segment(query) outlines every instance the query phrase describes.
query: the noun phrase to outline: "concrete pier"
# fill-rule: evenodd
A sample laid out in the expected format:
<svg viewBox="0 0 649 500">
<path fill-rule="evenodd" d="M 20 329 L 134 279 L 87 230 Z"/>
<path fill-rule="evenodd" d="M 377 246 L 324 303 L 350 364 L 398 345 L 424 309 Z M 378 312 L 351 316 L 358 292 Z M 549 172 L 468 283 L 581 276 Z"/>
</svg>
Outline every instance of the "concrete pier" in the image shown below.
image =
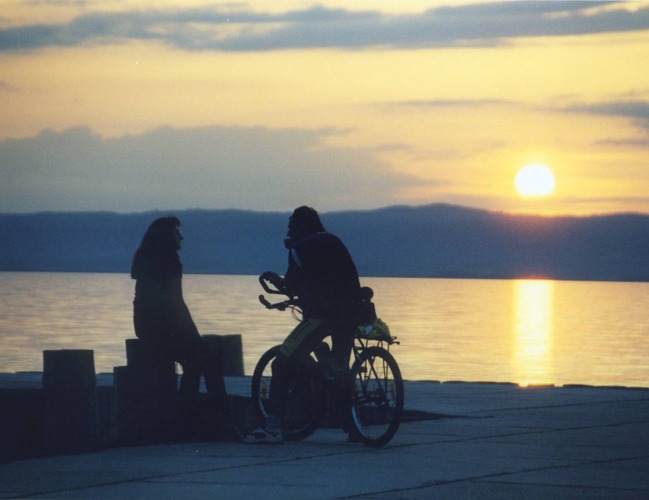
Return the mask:
<svg viewBox="0 0 649 500">
<path fill-rule="evenodd" d="M 376 450 L 346 441 L 346 435 L 337 429 L 319 429 L 306 441 L 272 446 L 204 441 L 106 449 L 94 452 L 0 463 L 0 498 L 273 498 L 472 499 L 548 499 L 649 499 L 649 389 L 574 387 L 521 388 L 509 384 L 406 382 L 406 414 L 420 415 L 404 422 L 393 440 L 384 448 Z M 228 391 L 236 397 L 249 395 L 250 379 L 246 377 L 226 377 Z"/>
</svg>

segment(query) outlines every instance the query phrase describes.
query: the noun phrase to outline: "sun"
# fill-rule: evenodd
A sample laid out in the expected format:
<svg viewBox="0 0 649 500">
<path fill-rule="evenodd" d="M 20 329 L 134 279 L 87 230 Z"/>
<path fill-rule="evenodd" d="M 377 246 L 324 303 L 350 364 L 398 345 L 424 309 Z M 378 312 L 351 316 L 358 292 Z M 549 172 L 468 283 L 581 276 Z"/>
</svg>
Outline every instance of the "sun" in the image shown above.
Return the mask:
<svg viewBox="0 0 649 500">
<path fill-rule="evenodd" d="M 546 166 L 539 164 L 530 164 L 519 170 L 514 179 L 514 185 L 517 192 L 520 196 L 527 197 L 542 197 L 547 196 L 553 193 L 555 188 L 556 183 L 555 178 L 551 170 Z"/>
</svg>

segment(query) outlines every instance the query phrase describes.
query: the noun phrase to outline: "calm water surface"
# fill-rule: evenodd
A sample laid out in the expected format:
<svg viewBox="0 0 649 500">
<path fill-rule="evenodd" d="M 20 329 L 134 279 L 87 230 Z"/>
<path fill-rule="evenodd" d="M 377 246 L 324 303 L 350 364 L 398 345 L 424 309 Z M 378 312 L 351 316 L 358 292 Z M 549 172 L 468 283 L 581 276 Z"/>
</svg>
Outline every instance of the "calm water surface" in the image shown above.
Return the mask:
<svg viewBox="0 0 649 500">
<path fill-rule="evenodd" d="M 514 382 L 520 384 L 581 384 L 649 387 L 649 283 L 573 282 L 552 281 L 365 278 L 362 283 L 374 288 L 377 311 L 401 342 L 394 351 L 406 379 Z M 125 364 L 124 340 L 133 337 L 132 316 L 133 281 L 125 274 L 23 273 L 0 273 L 0 372 L 42 371 L 42 351 L 48 349 L 82 348 L 94 350 L 97 372 L 106 372 Z M 240 333 L 243 339 L 245 372 L 251 374 L 257 359 L 269 347 L 281 341 L 295 324 L 289 312 L 267 311 L 256 300 L 261 290 L 255 276 L 186 275 L 184 279 L 185 299 L 201 332 L 221 334 Z"/>
</svg>

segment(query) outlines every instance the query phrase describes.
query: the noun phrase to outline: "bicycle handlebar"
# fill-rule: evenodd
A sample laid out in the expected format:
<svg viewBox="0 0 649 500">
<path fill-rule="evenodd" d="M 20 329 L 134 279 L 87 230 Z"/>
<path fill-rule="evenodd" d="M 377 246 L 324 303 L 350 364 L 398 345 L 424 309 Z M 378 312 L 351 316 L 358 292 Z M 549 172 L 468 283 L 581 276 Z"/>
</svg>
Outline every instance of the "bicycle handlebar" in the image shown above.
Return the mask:
<svg viewBox="0 0 649 500">
<path fill-rule="evenodd" d="M 269 272 L 265 272 L 259 276 L 259 282 L 265 291 L 270 294 L 277 294 L 288 295 L 283 291 L 279 290 L 277 286 L 273 281 L 273 279 L 277 279 L 280 277 L 274 273 Z M 276 287 L 274 288 L 270 288 L 269 283 Z"/>
<path fill-rule="evenodd" d="M 288 297 L 286 300 L 275 303 L 270 303 L 263 295 L 259 295 L 259 302 L 268 309 L 275 309 L 283 311 L 289 307 L 296 306 L 297 302 L 295 298 L 278 288 L 276 284 L 273 280 L 280 277 L 274 273 L 266 272 L 259 276 L 259 281 L 262 287 L 267 293 L 284 295 Z M 270 288 L 269 283 L 275 287 L 277 288 Z"/>
<path fill-rule="evenodd" d="M 280 302 L 274 303 L 270 303 L 263 295 L 259 295 L 259 302 L 263 305 L 268 309 L 275 309 L 283 311 L 289 307 L 297 305 L 294 299 L 288 299 Z"/>
</svg>

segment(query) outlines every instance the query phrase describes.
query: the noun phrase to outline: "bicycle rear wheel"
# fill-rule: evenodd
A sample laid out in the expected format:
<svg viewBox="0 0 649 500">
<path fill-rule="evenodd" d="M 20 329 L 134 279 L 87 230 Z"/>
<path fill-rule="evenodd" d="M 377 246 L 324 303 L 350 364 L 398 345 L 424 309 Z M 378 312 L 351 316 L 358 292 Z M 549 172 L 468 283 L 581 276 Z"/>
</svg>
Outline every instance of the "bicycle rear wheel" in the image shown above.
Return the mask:
<svg viewBox="0 0 649 500">
<path fill-rule="evenodd" d="M 285 440 L 292 441 L 298 441 L 304 439 L 313 433 L 318 425 L 318 418 L 321 413 L 322 404 L 321 391 L 318 383 L 311 374 L 315 373 L 314 367 L 317 362 L 310 356 L 301 361 L 297 369 L 298 375 L 291 380 L 286 408 L 282 418 L 282 432 Z M 253 372 L 251 394 L 256 413 L 263 420 L 269 412 L 270 392 L 272 373 L 272 364 L 278 354 L 280 346 L 275 346 L 262 355 Z"/>
<path fill-rule="evenodd" d="M 377 346 L 373 346 L 363 350 L 351 369 L 352 384 L 351 391 L 351 421 L 361 441 L 366 445 L 372 447 L 381 447 L 388 443 L 394 436 L 400 424 L 404 403 L 404 388 L 401 373 L 395 358 L 384 348 Z"/>
</svg>

